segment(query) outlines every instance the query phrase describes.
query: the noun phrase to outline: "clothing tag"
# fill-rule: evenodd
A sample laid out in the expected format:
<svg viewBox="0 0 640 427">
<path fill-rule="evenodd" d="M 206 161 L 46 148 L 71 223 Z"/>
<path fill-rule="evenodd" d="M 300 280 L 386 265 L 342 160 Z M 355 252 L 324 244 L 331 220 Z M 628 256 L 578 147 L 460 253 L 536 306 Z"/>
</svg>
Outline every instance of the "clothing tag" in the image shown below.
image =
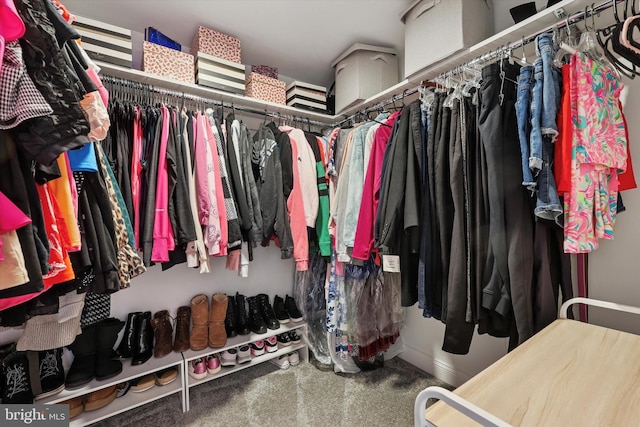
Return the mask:
<svg viewBox="0 0 640 427">
<path fill-rule="evenodd" d="M 383 271 L 387 272 L 400 273 L 400 257 L 397 255 L 383 255 Z"/>
</svg>

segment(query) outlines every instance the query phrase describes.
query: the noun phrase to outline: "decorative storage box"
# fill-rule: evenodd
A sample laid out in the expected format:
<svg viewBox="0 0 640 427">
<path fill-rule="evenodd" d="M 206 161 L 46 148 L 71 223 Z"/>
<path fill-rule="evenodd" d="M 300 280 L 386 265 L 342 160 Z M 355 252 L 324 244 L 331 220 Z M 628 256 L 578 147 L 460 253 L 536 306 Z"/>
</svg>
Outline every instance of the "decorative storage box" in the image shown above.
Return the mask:
<svg viewBox="0 0 640 427">
<path fill-rule="evenodd" d="M 229 35 L 204 27 L 200 26 L 195 36 L 191 47 L 191 51 L 194 55 L 199 51 L 237 63 L 241 63 L 241 45 L 240 40 Z"/>
<path fill-rule="evenodd" d="M 264 65 L 252 65 L 251 67 L 251 71 L 256 73 L 261 74 L 274 79 L 278 79 L 278 68 Z"/>
<path fill-rule="evenodd" d="M 326 113 L 327 108 L 326 103 L 326 87 L 311 84 L 298 81 L 294 81 L 287 85 L 286 93 L 287 101 L 287 105 L 292 107 L 316 111 Z"/>
<path fill-rule="evenodd" d="M 398 83 L 398 67 L 396 54 L 393 49 L 356 43 L 330 64 L 335 68 L 335 109 L 337 114 L 354 103 L 365 99 Z"/>
<path fill-rule="evenodd" d="M 132 68 L 132 53 L 131 30 L 83 17 L 77 16 L 72 25 L 80 34 L 82 42 L 82 46 L 90 58 L 128 68 Z"/>
<path fill-rule="evenodd" d="M 187 83 L 195 83 L 194 63 L 194 59 L 193 55 L 175 50 L 145 41 L 143 43 L 143 71 L 169 78 Z"/>
<path fill-rule="evenodd" d="M 245 91 L 245 65 L 230 61 L 198 51 L 196 58 L 196 81 L 200 85 L 238 94 L 244 95 Z"/>
<path fill-rule="evenodd" d="M 246 96 L 255 98 L 279 104 L 286 105 L 286 83 L 283 81 L 275 79 L 256 73 L 251 72 L 247 80 L 246 89 Z"/>
<path fill-rule="evenodd" d="M 401 15 L 401 19 L 405 25 L 405 77 L 410 76 L 421 69 L 475 44 L 492 35 L 493 31 L 493 13 L 490 7 L 491 2 L 484 0 L 415 0 Z"/>
</svg>

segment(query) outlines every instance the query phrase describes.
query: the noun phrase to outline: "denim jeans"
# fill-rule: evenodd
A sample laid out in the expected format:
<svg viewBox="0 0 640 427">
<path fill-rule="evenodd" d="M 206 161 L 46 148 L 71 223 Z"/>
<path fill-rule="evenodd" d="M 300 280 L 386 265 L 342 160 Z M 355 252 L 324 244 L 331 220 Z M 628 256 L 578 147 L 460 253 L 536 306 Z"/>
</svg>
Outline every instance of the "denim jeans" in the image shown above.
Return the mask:
<svg viewBox="0 0 640 427">
<path fill-rule="evenodd" d="M 536 216 L 555 221 L 560 225 L 563 209 L 558 196 L 555 180 L 552 172 L 554 151 L 553 144 L 558 134 L 556 121 L 560 100 L 560 75 L 553 65 L 555 51 L 550 33 L 537 36 L 536 45 L 536 50 L 540 57 L 536 62 L 537 66 L 541 61 L 541 71 L 536 66 L 536 80 L 541 73 L 542 81 L 542 102 L 540 114 L 540 133 L 542 140 L 542 164 L 537 179 L 538 196 L 534 212 Z"/>
<path fill-rule="evenodd" d="M 515 106 L 522 160 L 523 180 L 522 184 L 532 191 L 535 190 L 536 183 L 534 180 L 533 175 L 529 166 L 529 140 L 531 129 L 530 113 L 533 70 L 533 66 L 525 66 L 520 69 L 520 73 L 518 79 L 517 100 Z"/>
<path fill-rule="evenodd" d="M 553 61 L 556 52 L 553 43 L 551 34 L 542 34 L 537 37 L 536 44 L 536 51 L 538 55 L 542 60 L 543 85 L 542 90 L 542 99 L 543 105 L 541 113 L 541 131 L 542 135 L 552 135 L 554 140 L 558 133 L 557 122 L 556 120 L 560 101 L 560 86 L 559 82 L 560 76 L 559 72 L 554 66 Z"/>
<path fill-rule="evenodd" d="M 531 96 L 531 126 L 530 139 L 529 162 L 529 167 L 536 178 L 543 166 L 542 153 L 542 142 L 541 119 L 543 107 L 543 63 L 541 58 L 537 58 L 534 63 L 534 83 Z"/>
</svg>

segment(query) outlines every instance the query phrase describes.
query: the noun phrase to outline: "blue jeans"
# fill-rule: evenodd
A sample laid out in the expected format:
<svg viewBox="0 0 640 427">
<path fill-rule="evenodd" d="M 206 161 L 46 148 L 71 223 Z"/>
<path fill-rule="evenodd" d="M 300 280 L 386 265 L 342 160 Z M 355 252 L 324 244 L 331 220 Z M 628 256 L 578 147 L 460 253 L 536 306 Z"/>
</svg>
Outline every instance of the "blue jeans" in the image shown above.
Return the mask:
<svg viewBox="0 0 640 427">
<path fill-rule="evenodd" d="M 543 106 L 541 114 L 541 131 L 542 135 L 551 135 L 554 141 L 558 133 L 556 120 L 560 102 L 560 83 L 559 85 L 560 74 L 554 66 L 553 62 L 556 51 L 554 47 L 551 34 L 542 34 L 537 37 L 536 44 L 536 51 L 538 55 L 542 60 L 543 85 L 542 92 Z"/>
<path fill-rule="evenodd" d="M 542 142 L 541 119 L 543 107 L 543 63 L 541 58 L 537 58 L 534 63 L 534 83 L 531 96 L 531 127 L 530 138 L 529 161 L 529 167 L 536 178 L 543 166 L 542 153 Z"/>
<path fill-rule="evenodd" d="M 553 65 L 553 60 L 555 53 L 551 34 L 542 34 L 537 37 L 536 44 L 536 50 L 540 57 L 535 64 L 541 67 L 540 71 L 536 66 L 536 80 L 541 73 L 542 104 L 540 113 L 540 129 L 542 156 L 541 168 L 537 178 L 538 197 L 534 211 L 536 216 L 555 221 L 561 226 L 563 209 L 558 196 L 556 184 L 552 171 L 554 150 L 553 144 L 558 134 L 557 127 L 557 116 L 560 100 L 560 75 Z"/>
<path fill-rule="evenodd" d="M 531 129 L 530 112 L 533 70 L 533 66 L 524 66 L 520 69 L 520 73 L 518 78 L 517 99 L 515 106 L 518 126 L 518 133 L 521 150 L 523 177 L 522 185 L 533 191 L 536 185 L 529 164 L 529 140 Z"/>
</svg>

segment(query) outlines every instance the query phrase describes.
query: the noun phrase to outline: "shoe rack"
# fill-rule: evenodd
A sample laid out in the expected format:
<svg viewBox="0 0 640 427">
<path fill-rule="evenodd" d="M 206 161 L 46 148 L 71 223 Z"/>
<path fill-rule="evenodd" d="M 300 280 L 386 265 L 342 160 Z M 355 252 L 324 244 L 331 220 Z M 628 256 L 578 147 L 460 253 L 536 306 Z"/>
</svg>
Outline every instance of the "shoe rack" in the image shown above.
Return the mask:
<svg viewBox="0 0 640 427">
<path fill-rule="evenodd" d="M 123 361 L 123 370 L 118 376 L 102 381 L 94 380 L 81 387 L 73 389 L 66 389 L 60 393 L 36 402 L 40 404 L 54 404 L 91 393 L 108 387 L 161 371 L 167 368 L 177 368 L 178 376 L 176 380 L 169 384 L 162 386 L 157 385 L 147 391 L 136 393 L 131 391 L 100 409 L 93 411 L 85 411 L 70 421 L 70 427 L 80 427 L 94 423 L 176 393 L 181 393 L 181 404 L 183 412 L 190 410 L 189 399 L 189 392 L 192 387 L 276 358 L 294 351 L 304 350 L 299 353 L 301 361 L 308 362 L 307 339 L 307 322 L 290 322 L 275 330 L 270 330 L 265 334 L 252 334 L 229 338 L 225 346 L 217 349 L 210 348 L 200 351 L 188 350 L 182 353 L 171 353 L 164 357 L 158 359 L 153 357 L 143 364 L 132 366 L 129 358 Z M 233 366 L 223 366 L 220 372 L 200 380 L 196 380 L 187 375 L 189 364 L 192 360 L 209 355 L 221 353 L 226 350 L 244 345 L 292 330 L 296 330 L 301 337 L 301 342 L 284 347 L 279 347 L 277 351 L 252 358 L 250 362 Z"/>
<path fill-rule="evenodd" d="M 123 369 L 120 374 L 112 378 L 101 381 L 93 380 L 80 388 L 66 389 L 60 393 L 36 403 L 41 404 L 52 404 L 57 403 L 80 396 L 87 395 L 98 390 L 102 389 L 160 371 L 167 368 L 177 368 L 178 376 L 172 383 L 162 386 L 157 385 L 146 391 L 139 393 L 129 392 L 100 409 L 93 411 L 86 411 L 69 421 L 71 427 L 80 427 L 102 420 L 167 396 L 177 393 L 181 393 L 182 410 L 185 411 L 185 363 L 181 353 L 171 353 L 161 358 L 152 358 L 140 365 L 132 366 L 130 359 L 123 360 Z"/>
<path fill-rule="evenodd" d="M 276 358 L 284 354 L 303 349 L 300 353 L 300 360 L 307 363 L 309 358 L 307 348 L 307 326 L 306 322 L 290 322 L 281 325 L 279 329 L 273 330 L 269 329 L 267 333 L 263 334 L 250 333 L 249 335 L 240 335 L 228 339 L 225 346 L 217 349 L 209 348 L 199 351 L 195 351 L 189 350 L 183 353 L 184 361 L 184 365 L 183 369 L 185 381 L 185 403 L 187 412 L 190 408 L 189 401 L 189 393 L 191 388 L 247 368 Z M 279 347 L 277 351 L 252 358 L 249 362 L 233 366 L 223 366 L 220 372 L 206 377 L 202 379 L 195 379 L 188 375 L 189 363 L 193 360 L 215 354 L 221 354 L 226 350 L 249 344 L 256 341 L 281 334 L 295 329 L 301 337 L 301 341 L 285 347 Z"/>
</svg>

